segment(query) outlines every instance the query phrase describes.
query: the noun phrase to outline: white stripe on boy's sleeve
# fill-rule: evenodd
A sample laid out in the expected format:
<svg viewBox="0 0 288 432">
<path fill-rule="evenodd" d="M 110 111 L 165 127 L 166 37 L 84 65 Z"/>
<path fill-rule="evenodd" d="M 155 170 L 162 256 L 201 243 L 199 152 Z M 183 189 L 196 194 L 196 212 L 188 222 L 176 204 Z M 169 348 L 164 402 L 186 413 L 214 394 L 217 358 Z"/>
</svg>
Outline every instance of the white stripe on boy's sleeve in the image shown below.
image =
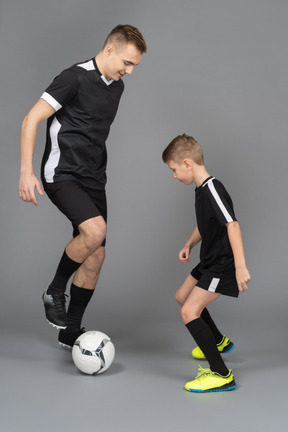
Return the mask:
<svg viewBox="0 0 288 432">
<path fill-rule="evenodd" d="M 208 183 L 209 190 L 210 190 L 215 200 L 218 205 L 224 216 L 227 221 L 227 223 L 232 222 L 233 222 L 234 219 L 231 216 L 223 203 L 218 193 L 215 188 L 214 184 L 213 183 L 213 179 L 211 179 Z"/>
</svg>

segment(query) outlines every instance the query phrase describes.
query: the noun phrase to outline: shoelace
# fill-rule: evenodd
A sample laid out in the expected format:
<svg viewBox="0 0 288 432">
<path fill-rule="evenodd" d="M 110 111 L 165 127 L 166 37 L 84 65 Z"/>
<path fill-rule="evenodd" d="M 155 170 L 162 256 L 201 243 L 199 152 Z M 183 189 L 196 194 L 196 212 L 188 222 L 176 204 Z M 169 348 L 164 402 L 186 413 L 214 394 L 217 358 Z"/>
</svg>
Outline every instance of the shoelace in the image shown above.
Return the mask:
<svg viewBox="0 0 288 432">
<path fill-rule="evenodd" d="M 197 379 L 198 379 L 207 375 L 213 375 L 213 372 L 208 368 L 204 368 L 199 365 L 198 370 L 199 371 L 196 377 L 194 378 Z"/>
<path fill-rule="evenodd" d="M 228 373 L 227 377 L 224 377 L 215 372 L 212 371 L 208 368 L 203 368 L 199 365 L 198 369 L 199 371 L 195 379 L 201 379 L 208 375 L 219 377 L 226 378 L 231 374 L 230 373 L 229 371 L 229 375 Z"/>
</svg>

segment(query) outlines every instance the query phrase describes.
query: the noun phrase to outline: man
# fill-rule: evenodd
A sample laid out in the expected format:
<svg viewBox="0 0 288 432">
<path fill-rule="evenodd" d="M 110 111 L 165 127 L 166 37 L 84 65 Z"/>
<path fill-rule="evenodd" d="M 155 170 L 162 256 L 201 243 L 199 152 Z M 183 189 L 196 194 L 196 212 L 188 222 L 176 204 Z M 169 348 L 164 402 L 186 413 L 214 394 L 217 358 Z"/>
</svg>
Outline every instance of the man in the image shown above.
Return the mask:
<svg viewBox="0 0 288 432">
<path fill-rule="evenodd" d="M 115 117 L 124 87 L 122 77 L 126 74 L 131 75 L 135 67 L 139 64 L 143 54 L 147 50 L 145 41 L 137 28 L 129 25 L 118 25 L 109 34 L 102 49 L 95 58 L 72 66 L 56 77 L 27 115 L 22 123 L 21 146 L 21 163 L 19 187 L 19 195 L 22 200 L 38 205 L 35 193 L 35 187 L 40 195 L 45 194 L 33 171 L 33 155 L 38 126 L 43 121 L 47 119 L 46 146 L 42 161 L 41 176 L 44 189 L 51 200 L 73 225 L 73 239 L 66 247 L 59 264 L 54 278 L 42 297 L 48 322 L 60 330 L 58 340 L 61 345 L 71 348 L 79 335 L 84 331 L 81 327 L 82 317 L 94 291 L 105 256 L 105 246 L 107 211 L 105 190 L 106 178 L 106 140 L 112 123 Z M 65 297 L 66 284 L 74 273 L 69 306 L 66 314 Z"/>
</svg>

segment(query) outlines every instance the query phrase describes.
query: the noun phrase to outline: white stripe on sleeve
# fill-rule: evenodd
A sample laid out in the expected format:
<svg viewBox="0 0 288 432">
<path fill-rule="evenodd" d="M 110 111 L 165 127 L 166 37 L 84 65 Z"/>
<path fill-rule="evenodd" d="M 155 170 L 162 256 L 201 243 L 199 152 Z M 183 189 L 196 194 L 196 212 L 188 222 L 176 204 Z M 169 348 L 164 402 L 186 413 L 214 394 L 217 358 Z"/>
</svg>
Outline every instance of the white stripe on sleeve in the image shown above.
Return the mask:
<svg viewBox="0 0 288 432">
<path fill-rule="evenodd" d="M 213 183 L 213 179 L 212 179 L 208 181 L 208 186 L 215 200 L 222 212 L 227 221 L 227 223 L 232 222 L 233 222 L 233 219 L 226 208 L 217 192 Z"/>
<path fill-rule="evenodd" d="M 46 92 L 45 91 L 41 97 L 41 99 L 43 99 L 57 111 L 61 109 L 62 107 L 62 105 L 55 99 L 49 94 Z"/>
</svg>

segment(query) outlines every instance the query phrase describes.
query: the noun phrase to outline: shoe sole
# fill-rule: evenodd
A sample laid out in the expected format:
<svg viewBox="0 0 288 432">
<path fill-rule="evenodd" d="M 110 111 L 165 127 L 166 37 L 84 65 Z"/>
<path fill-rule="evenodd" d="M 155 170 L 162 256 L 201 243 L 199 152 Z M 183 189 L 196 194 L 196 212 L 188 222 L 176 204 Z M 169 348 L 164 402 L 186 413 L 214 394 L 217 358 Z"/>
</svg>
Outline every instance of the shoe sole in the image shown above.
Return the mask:
<svg viewBox="0 0 288 432">
<path fill-rule="evenodd" d="M 46 321 L 53 327 L 60 330 L 63 329 L 63 330 L 67 328 L 67 326 L 63 327 L 65 326 L 61 326 L 54 324 L 56 323 L 53 323 L 46 318 Z"/>
<path fill-rule="evenodd" d="M 230 391 L 234 390 L 237 386 L 238 385 L 234 382 L 236 381 L 232 381 L 231 383 L 227 384 L 222 387 L 218 388 L 204 390 L 194 389 L 188 389 L 188 391 L 198 393 L 206 393 L 217 392 Z"/>
<path fill-rule="evenodd" d="M 59 341 L 58 342 L 60 347 L 63 348 L 70 350 L 72 350 L 72 347 L 69 345 L 63 343 Z"/>
<path fill-rule="evenodd" d="M 227 353 L 231 352 L 234 348 L 235 346 L 233 342 L 231 342 L 232 346 L 229 346 L 229 345 L 224 348 L 225 349 L 220 352 L 219 350 L 220 353 Z"/>
<path fill-rule="evenodd" d="M 66 329 L 67 328 L 67 324 L 66 326 L 60 326 L 56 324 L 51 322 L 51 320 L 50 322 L 46 316 L 46 318 L 47 322 L 53 327 L 60 330 L 62 329 Z M 42 303 L 44 307 L 45 310 L 45 304 L 43 299 L 43 295 L 42 297 Z"/>
<path fill-rule="evenodd" d="M 221 354 L 223 354 L 231 352 L 235 347 L 234 343 L 232 343 L 232 347 L 231 345 L 226 351 L 225 348 L 221 351 L 218 352 Z M 206 358 L 204 357 L 197 357 L 193 355 L 192 354 L 193 358 L 194 358 L 198 360 L 206 360 Z"/>
</svg>

